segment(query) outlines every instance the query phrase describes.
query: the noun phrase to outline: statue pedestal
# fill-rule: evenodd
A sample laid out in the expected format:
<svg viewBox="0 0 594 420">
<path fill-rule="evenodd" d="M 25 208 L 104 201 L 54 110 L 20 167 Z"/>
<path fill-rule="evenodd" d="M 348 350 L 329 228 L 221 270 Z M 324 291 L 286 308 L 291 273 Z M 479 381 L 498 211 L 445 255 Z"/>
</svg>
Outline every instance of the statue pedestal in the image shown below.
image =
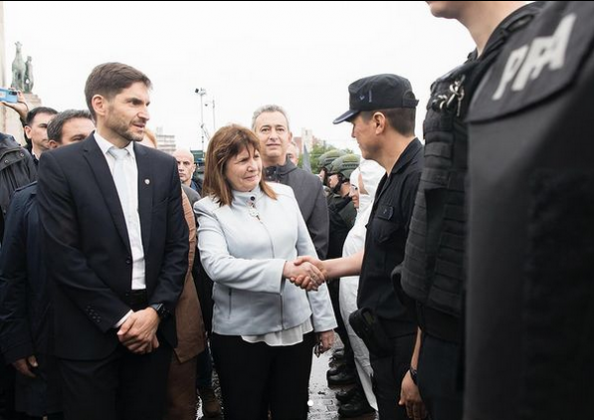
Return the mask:
<svg viewBox="0 0 594 420">
<path fill-rule="evenodd" d="M 41 99 L 36 94 L 32 93 L 24 93 L 25 98 L 29 106 L 29 109 L 32 109 L 42 105 Z"/>
<path fill-rule="evenodd" d="M 2 105 L 4 118 L 4 124 L 2 127 L 2 132 L 12 135 L 23 147 L 26 143 L 24 136 L 24 130 L 18 115 L 16 111 Z M 39 97 L 33 93 L 25 93 L 24 95 L 30 110 L 39 106 L 41 106 L 42 103 Z"/>
</svg>

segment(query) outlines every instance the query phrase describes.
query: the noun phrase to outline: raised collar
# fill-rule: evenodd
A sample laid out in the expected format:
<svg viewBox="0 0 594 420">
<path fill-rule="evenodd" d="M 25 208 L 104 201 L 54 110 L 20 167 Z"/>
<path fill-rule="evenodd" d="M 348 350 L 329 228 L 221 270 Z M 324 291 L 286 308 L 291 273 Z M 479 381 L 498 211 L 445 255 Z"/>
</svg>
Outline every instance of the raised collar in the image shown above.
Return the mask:
<svg viewBox="0 0 594 420">
<path fill-rule="evenodd" d="M 257 185 L 252 191 L 244 192 L 237 191 L 232 189 L 233 200 L 232 204 L 237 205 L 246 206 L 249 201 L 253 201 L 255 202 L 259 200 L 264 194 L 259 185 Z"/>
<path fill-rule="evenodd" d="M 265 179 L 269 181 L 278 182 L 280 178 L 289 173 L 293 171 L 297 168 L 291 160 L 287 158 L 284 165 L 276 165 L 265 167 L 263 172 L 264 172 Z"/>
<path fill-rule="evenodd" d="M 411 161 L 422 151 L 422 145 L 419 139 L 415 138 L 409 143 L 403 152 L 400 156 L 395 164 L 392 169 L 391 174 L 395 174 L 406 168 Z"/>
</svg>

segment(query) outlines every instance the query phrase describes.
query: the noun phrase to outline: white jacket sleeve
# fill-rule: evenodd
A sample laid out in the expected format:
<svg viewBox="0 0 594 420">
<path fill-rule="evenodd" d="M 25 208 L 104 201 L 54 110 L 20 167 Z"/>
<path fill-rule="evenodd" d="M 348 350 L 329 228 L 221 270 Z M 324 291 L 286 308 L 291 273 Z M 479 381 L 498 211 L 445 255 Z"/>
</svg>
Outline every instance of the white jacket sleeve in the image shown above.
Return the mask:
<svg viewBox="0 0 594 420">
<path fill-rule="evenodd" d="M 315 332 L 321 332 L 331 330 L 337 327 L 337 325 L 332 306 L 327 285 L 324 283 L 315 291 L 311 291 L 307 292 L 309 302 L 312 312 L 312 320 Z M 308 255 L 317 258 L 317 254 L 312 240 L 310 236 L 303 218 L 300 211 L 297 212 L 298 233 L 297 250 L 299 256 L 304 255 Z M 294 205 L 298 206 L 296 200 Z M 291 287 L 288 283 L 286 287 Z"/>
<path fill-rule="evenodd" d="M 202 200 L 195 204 L 195 210 L 198 216 L 199 225 L 198 232 L 198 243 L 201 261 L 206 272 L 213 281 L 231 288 L 260 292 L 280 294 L 284 281 L 282 273 L 284 268 L 285 260 L 281 259 L 245 259 L 233 257 L 230 253 L 221 224 L 214 214 Z"/>
</svg>

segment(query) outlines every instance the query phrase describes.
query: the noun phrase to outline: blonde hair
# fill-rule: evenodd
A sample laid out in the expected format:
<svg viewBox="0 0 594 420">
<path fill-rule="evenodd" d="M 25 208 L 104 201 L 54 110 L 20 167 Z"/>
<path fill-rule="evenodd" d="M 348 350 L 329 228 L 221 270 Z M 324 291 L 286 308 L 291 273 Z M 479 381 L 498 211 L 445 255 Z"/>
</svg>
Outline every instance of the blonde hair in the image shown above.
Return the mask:
<svg viewBox="0 0 594 420">
<path fill-rule="evenodd" d="M 155 135 L 151 129 L 145 128 L 145 135 L 143 141 L 145 140 L 145 139 L 149 141 L 153 144 L 154 148 L 158 148 L 157 141 L 157 139 Z"/>
</svg>

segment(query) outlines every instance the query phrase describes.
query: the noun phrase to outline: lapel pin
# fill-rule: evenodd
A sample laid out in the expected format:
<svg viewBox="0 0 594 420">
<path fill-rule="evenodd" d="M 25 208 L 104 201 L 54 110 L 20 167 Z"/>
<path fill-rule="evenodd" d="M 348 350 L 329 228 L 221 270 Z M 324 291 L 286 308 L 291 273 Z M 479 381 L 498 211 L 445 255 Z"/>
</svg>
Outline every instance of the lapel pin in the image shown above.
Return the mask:
<svg viewBox="0 0 594 420">
<path fill-rule="evenodd" d="M 146 185 L 149 185 L 150 183 L 150 179 L 145 179 L 144 181 Z"/>
</svg>

